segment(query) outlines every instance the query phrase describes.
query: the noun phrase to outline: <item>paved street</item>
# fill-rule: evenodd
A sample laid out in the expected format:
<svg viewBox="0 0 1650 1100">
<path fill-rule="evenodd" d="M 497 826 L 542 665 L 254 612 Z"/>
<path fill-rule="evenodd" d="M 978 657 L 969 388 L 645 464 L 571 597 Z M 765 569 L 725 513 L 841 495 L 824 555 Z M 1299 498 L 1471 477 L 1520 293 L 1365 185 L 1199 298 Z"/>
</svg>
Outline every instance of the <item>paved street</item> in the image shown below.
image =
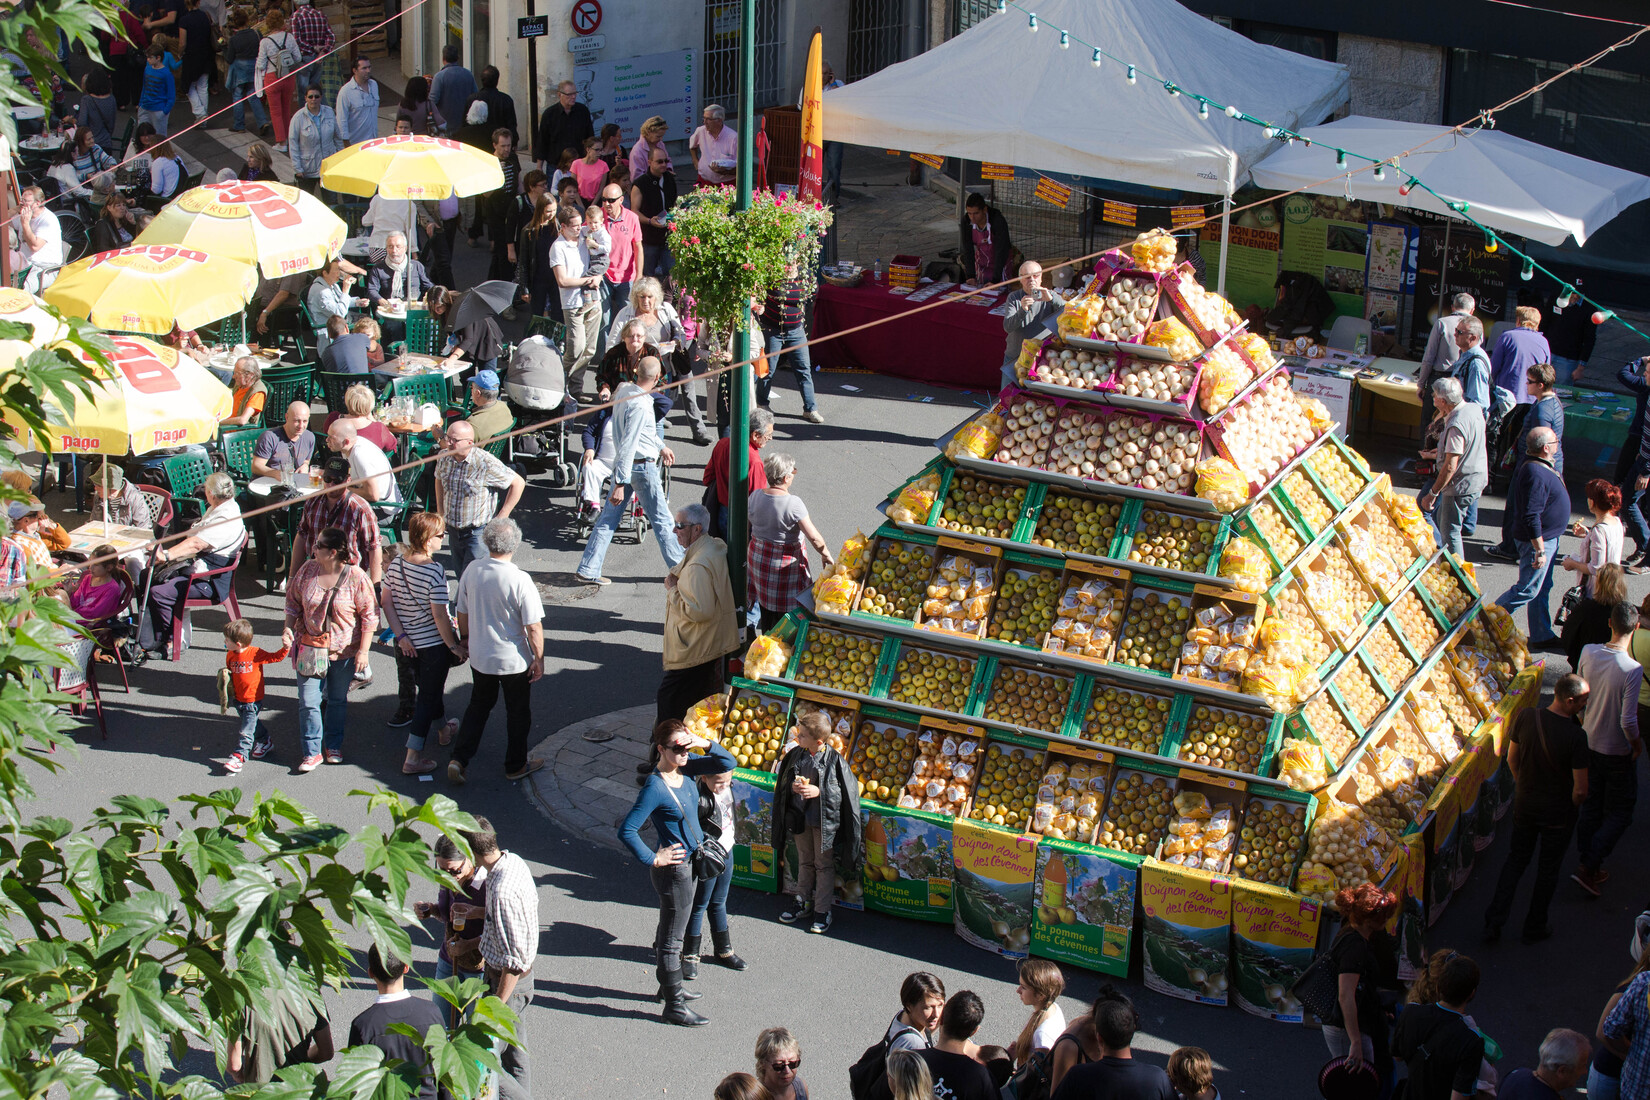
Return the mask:
<svg viewBox="0 0 1650 1100">
<path fill-rule="evenodd" d="M 293 677 L 285 665 L 272 668 L 268 717 L 278 750 L 237 777 L 224 777 L 220 763 L 234 745 L 235 721 L 218 713 L 213 679 L 222 662 L 221 612 L 197 613 L 193 648 L 176 664 L 155 663 L 133 671 L 133 693 L 105 692 L 109 740 L 87 725 L 81 755 L 61 776 L 37 776 L 38 810 L 83 820 L 114 795 L 134 792 L 165 799 L 230 786 L 293 793 L 324 818 L 357 829 L 366 821 L 354 791 L 380 784 L 414 797 L 450 793 L 466 810 L 491 816 L 505 845 L 528 858 L 539 880 L 543 931 L 535 1000 L 526 1022 L 540 1097 L 706 1096 L 724 1073 L 748 1069 L 758 1030 L 781 1023 L 799 1036 L 803 1077 L 820 1100 L 846 1095 L 845 1069 L 888 1024 L 900 978 L 916 967 L 940 972 L 949 990 L 973 988 L 987 1004 L 982 1042 L 1007 1042 L 1024 1022 L 1011 963 L 963 944 L 950 930 L 873 914 L 844 914 L 826 938 L 777 924 L 774 898 L 734 891 L 734 944 L 752 967 L 741 975 L 706 966 L 696 1007 L 714 1023 L 694 1032 L 659 1025 L 652 997 L 654 898 L 643 869 L 613 846 L 613 824 L 633 798 L 635 765 L 658 678 L 662 566 L 654 542 L 614 544 L 606 569 L 614 585 L 597 591 L 570 582 L 580 545 L 572 534 L 572 493 L 533 481 L 519 513 L 528 543 L 516 560 L 539 581 L 546 598 L 546 675 L 533 689 L 535 740 L 552 764 L 529 784 L 502 778 L 502 715 L 495 716 L 465 788 L 400 775 L 402 736 L 384 725 L 395 708 L 395 672 L 387 649 L 374 649 L 375 682 L 351 698 L 344 764 L 299 776 Z M 1625 971 L 1632 917 L 1650 895 L 1650 868 L 1628 856 L 1644 836 L 1642 823 L 1622 846 L 1605 899 L 1589 902 L 1566 880 L 1552 913 L 1560 936 L 1538 947 L 1481 948 L 1475 934 L 1505 843 L 1504 835 L 1429 936 L 1430 946 L 1453 946 L 1479 958 L 1486 972 L 1474 1016 L 1509 1053 L 1504 1068 L 1531 1064 L 1542 1033 L 1561 1024 L 1590 1034 L 1607 991 Z M 932 439 L 988 400 L 985 394 L 935 389 L 881 376 L 828 372 L 817 376 L 825 426 L 807 425 L 788 374 L 775 387 L 778 436 L 770 448 L 797 457 L 796 489 L 833 548 L 856 529 L 874 530 L 880 497 L 933 455 Z M 1151 994 L 1130 981 L 1145 1022 L 1138 1050 L 1158 1063 L 1178 1044 L 1199 1044 L 1214 1054 L 1223 1096 L 1306 1097 L 1325 1054 L 1318 1034 Z M 926 242 L 910 249 L 928 256 L 955 234 L 943 198 L 906 187 L 855 188 L 852 171 L 843 232 L 866 263 L 907 238 L 883 232 L 892 222 Z M 672 499 L 678 505 L 699 499 L 698 476 L 707 453 L 673 422 L 668 441 L 678 456 Z M 280 602 L 245 577 L 239 594 L 265 645 L 280 633 Z M 372 999 L 369 982 L 332 997 L 335 1036 Z M 1071 968 L 1063 1005 L 1069 1019 L 1082 1011 L 1098 986 L 1095 976 Z M 210 130 L 190 151 L 211 169 L 236 160 Z M 1479 578 L 1492 597 L 1508 585 L 1512 569 L 1483 563 Z M 464 279 L 480 278 L 486 253 L 461 248 L 456 259 Z M 448 707 L 456 712 L 469 696 L 468 677 L 461 668 L 449 679 Z M 433 968 L 434 942 L 414 936 L 420 972 Z M 1369 451 L 1376 468 L 1394 468 L 1404 454 Z M 1500 502 L 1485 500 L 1485 534 L 1500 521 Z M 52 493 L 46 502 L 58 515 L 72 497 Z M 1469 555 L 1482 561 L 1482 536 Z M 1634 599 L 1648 587 L 1635 577 Z"/>
</svg>

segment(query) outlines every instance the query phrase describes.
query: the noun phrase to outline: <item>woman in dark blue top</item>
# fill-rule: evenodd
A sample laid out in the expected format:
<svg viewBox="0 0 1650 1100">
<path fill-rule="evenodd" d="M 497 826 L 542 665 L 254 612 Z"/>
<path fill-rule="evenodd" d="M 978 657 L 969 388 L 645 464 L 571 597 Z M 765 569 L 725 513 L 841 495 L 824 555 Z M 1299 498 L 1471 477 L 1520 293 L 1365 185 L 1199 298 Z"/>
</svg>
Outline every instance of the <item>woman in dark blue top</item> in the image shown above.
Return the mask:
<svg viewBox="0 0 1650 1100">
<path fill-rule="evenodd" d="M 650 869 L 651 880 L 661 902 L 655 945 L 661 998 L 664 1002 L 663 1021 L 684 1026 L 702 1026 L 710 1021 L 689 1009 L 686 1002 L 700 995 L 684 992 L 681 968 L 682 943 L 693 907 L 696 885 L 691 860 L 704 839 L 699 820 L 699 792 L 694 776 L 731 771 L 737 763 L 723 747 L 693 735 L 678 719 L 658 723 L 652 735 L 654 770 L 642 780 L 642 791 L 619 828 L 619 839 Z M 651 821 L 661 846 L 652 852 L 639 836 L 643 821 Z M 708 750 L 704 757 L 689 757 L 694 747 Z"/>
</svg>

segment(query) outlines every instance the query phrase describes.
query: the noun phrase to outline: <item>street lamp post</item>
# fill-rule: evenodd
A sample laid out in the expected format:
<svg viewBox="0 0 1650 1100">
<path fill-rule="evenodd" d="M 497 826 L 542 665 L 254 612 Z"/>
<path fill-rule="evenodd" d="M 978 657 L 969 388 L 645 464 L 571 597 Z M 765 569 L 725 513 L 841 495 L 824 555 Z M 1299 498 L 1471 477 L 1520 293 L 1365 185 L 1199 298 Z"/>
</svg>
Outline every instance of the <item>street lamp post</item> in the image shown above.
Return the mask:
<svg viewBox="0 0 1650 1100">
<path fill-rule="evenodd" d="M 736 605 L 743 609 L 746 603 L 747 501 L 749 490 L 749 454 L 752 339 L 752 317 L 747 304 L 734 343 L 734 359 L 739 365 L 732 372 L 730 391 L 730 428 L 728 516 L 728 562 Z M 754 175 L 754 133 L 755 0 L 742 0 L 741 11 L 739 80 L 739 119 L 736 211 L 747 211 L 751 204 Z"/>
</svg>

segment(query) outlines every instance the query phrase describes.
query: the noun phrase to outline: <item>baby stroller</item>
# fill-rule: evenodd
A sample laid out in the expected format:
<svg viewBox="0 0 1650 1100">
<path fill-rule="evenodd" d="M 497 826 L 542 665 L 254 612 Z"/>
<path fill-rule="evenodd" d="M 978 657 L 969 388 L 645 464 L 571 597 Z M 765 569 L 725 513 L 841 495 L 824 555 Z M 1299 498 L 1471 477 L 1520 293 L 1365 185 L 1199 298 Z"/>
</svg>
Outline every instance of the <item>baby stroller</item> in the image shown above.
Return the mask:
<svg viewBox="0 0 1650 1100">
<path fill-rule="evenodd" d="M 506 369 L 504 396 L 519 425 L 536 423 L 555 417 L 570 416 L 578 411 L 578 405 L 565 393 L 565 377 L 561 359 L 555 347 L 542 336 L 531 336 L 517 345 Z M 515 445 L 517 457 L 537 457 L 548 465 L 552 486 L 565 487 L 577 484 L 576 468 L 566 459 L 567 420 L 560 420 L 534 432 L 517 437 Z"/>
</svg>

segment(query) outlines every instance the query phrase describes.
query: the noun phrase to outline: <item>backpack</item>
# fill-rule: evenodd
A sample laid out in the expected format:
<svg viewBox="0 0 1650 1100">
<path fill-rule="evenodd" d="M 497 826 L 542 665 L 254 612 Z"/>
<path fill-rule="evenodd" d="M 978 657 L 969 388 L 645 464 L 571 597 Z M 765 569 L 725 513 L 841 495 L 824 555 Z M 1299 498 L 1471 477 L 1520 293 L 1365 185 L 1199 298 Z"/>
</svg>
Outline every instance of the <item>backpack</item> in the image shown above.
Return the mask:
<svg viewBox="0 0 1650 1100">
<path fill-rule="evenodd" d="M 871 1089 L 886 1076 L 887 1056 L 893 1041 L 908 1033 L 921 1034 L 916 1028 L 905 1026 L 891 1036 L 886 1035 L 864 1051 L 860 1058 L 849 1068 L 850 1094 L 855 1100 L 863 1100 L 870 1095 Z"/>
<path fill-rule="evenodd" d="M 1077 1065 L 1086 1064 L 1089 1060 L 1080 1042 L 1067 1035 L 1061 1035 L 1050 1048 L 1033 1050 L 1027 1060 L 1016 1070 L 1002 1089 L 1003 1100 L 1048 1100 L 1052 1092 L 1051 1085 L 1053 1057 L 1054 1051 L 1062 1041 L 1070 1041 L 1077 1050 Z"/>
</svg>

